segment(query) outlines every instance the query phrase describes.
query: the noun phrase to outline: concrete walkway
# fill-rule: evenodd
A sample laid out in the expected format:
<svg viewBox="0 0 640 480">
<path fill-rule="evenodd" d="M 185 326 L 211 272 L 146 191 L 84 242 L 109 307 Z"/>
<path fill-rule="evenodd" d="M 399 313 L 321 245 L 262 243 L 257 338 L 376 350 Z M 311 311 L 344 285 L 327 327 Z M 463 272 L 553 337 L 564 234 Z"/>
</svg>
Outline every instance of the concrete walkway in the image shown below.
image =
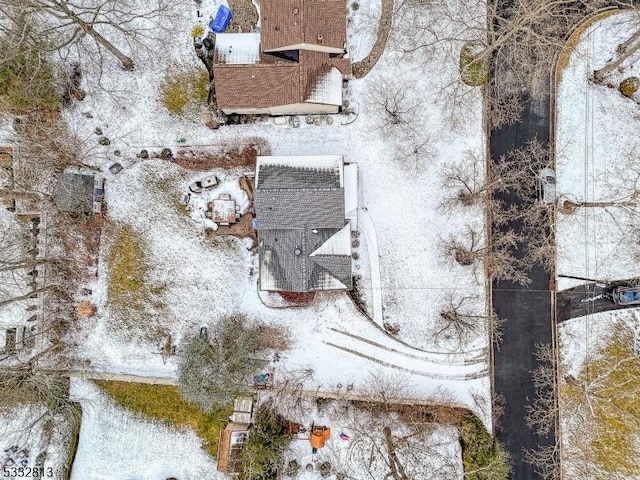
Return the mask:
<svg viewBox="0 0 640 480">
<path fill-rule="evenodd" d="M 276 388 L 265 390 L 257 390 L 256 393 L 265 395 L 278 394 L 289 394 L 312 398 L 332 399 L 348 401 L 380 401 L 379 396 L 368 394 L 364 394 L 340 388 L 334 391 L 322 390 L 318 389 L 312 390 L 293 388 Z M 176 379 L 165 377 L 141 376 L 135 375 L 90 371 L 59 371 L 58 373 L 63 376 L 85 379 L 96 380 L 119 381 L 137 383 L 165 385 L 175 385 Z M 421 399 L 411 398 L 394 398 L 392 403 L 396 404 L 419 405 L 438 405 L 468 409 L 468 407 L 464 405 L 452 403 L 448 399 L 444 399 L 440 403 L 438 398 Z"/>
</svg>

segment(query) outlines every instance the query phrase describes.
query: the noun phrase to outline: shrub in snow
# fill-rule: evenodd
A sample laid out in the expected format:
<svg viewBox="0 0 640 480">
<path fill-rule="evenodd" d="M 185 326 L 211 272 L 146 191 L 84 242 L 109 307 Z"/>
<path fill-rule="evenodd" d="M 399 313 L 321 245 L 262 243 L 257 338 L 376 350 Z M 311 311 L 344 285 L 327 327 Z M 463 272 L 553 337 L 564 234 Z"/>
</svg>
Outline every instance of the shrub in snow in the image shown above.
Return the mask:
<svg viewBox="0 0 640 480">
<path fill-rule="evenodd" d="M 629 77 L 625 79 L 620 83 L 619 89 L 622 94 L 627 97 L 631 97 L 637 92 L 640 85 L 640 79 L 637 77 Z"/>
</svg>

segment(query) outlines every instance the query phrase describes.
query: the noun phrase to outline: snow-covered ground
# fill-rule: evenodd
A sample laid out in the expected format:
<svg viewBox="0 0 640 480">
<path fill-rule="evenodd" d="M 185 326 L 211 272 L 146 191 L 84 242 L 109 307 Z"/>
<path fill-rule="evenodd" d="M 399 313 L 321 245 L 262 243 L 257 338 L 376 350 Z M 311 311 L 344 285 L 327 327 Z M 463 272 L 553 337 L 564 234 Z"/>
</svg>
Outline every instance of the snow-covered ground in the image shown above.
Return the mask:
<svg viewBox="0 0 640 480">
<path fill-rule="evenodd" d="M 444 390 L 451 393 L 454 403 L 471 407 L 489 424 L 489 414 L 479 412 L 471 393 L 490 398 L 486 364 L 486 335 L 481 331 L 461 348 L 466 353 L 448 353 L 455 341 L 434 339 L 441 306 L 448 296 L 470 296 L 478 313 L 485 313 L 484 278 L 476 278 L 470 270 L 443 259 L 437 245 L 440 239 L 483 217 L 480 210 L 461 211 L 449 216 L 438 208 L 444 193 L 439 176 L 443 162 L 461 159 L 466 150 L 483 150 L 480 89 L 469 95 L 470 109 L 455 125 L 449 124 L 449 110 L 439 93 L 457 73 L 458 57 L 450 55 L 421 58 L 420 68 L 416 68 L 416 60 L 389 49 L 366 79 L 350 81 L 351 106 L 357 109 L 358 116 L 334 116 L 333 125 L 284 127 L 268 122 L 209 129 L 202 125 L 197 110 L 178 117 L 170 114 L 160 102 L 158 89 L 168 65 L 177 63 L 191 69 L 201 67 L 193 51 L 189 32 L 196 19 L 192 1 L 173 4 L 171 35 L 136 57 L 136 71 L 124 73 L 112 58 L 105 57 L 106 66 L 98 72 L 91 63 L 84 66 L 85 99 L 64 112 L 69 124 L 89 135 L 98 126 L 113 143 L 94 159 L 106 176 L 107 220 L 131 225 L 144 244 L 150 260 L 152 283 L 164 287 L 154 325 L 170 331 L 174 344 L 203 325 L 211 326 L 223 314 L 239 310 L 258 320 L 285 326 L 290 332 L 291 348 L 275 366 L 281 377 L 301 369 L 311 369 L 315 375 L 307 387 L 333 391 L 338 384 L 359 386 L 367 373 L 379 370 L 407 374 L 423 397 Z M 257 298 L 255 278 L 250 275 L 254 260 L 240 242 L 225 243 L 224 249 L 215 246 L 202 237 L 202 224 L 181 213 L 175 204 L 191 182 L 212 173 L 225 180 L 223 171 L 192 173 L 163 160 L 137 160 L 134 155 L 143 148 L 177 147 L 180 138 L 192 146 L 216 145 L 244 137 L 266 137 L 275 155 L 338 154 L 359 165 L 361 207 L 366 210 L 375 228 L 380 258 L 381 298 L 385 320 L 400 327 L 399 338 L 413 347 L 396 342 L 363 317 L 344 293 L 321 293 L 308 309 L 269 310 Z M 174 376 L 176 367 L 174 360 L 163 364 L 156 345 L 137 336 L 133 341 L 113 323 L 107 296 L 108 269 L 105 260 L 106 240 L 102 245 L 98 280 L 91 286 L 99 314 L 72 333 L 81 358 L 90 360 L 93 369 L 153 376 Z M 400 132 L 381 119 L 383 109 L 374 105 L 381 84 L 399 88 L 410 108 L 408 127 Z M 367 24 L 379 9 L 379 2 L 361 2 L 349 26 L 354 58 L 362 57 L 374 39 Z M 105 169 L 117 158 L 126 168 L 116 176 Z M 210 1 L 202 7 L 206 19 Z M 112 156 L 115 149 L 121 151 L 121 157 Z M 358 37 L 361 27 L 369 32 Z M 406 35 L 400 27 L 396 36 Z"/>
<path fill-rule="evenodd" d="M 3 268 L 0 272 L 0 299 L 7 304 L 0 305 L 0 351 L 4 351 L 5 347 L 12 348 L 7 343 L 7 332 L 15 330 L 16 337 L 14 346 L 19 358 L 22 345 L 23 329 L 27 336 L 37 322 L 33 321 L 35 311 L 28 311 L 39 303 L 39 299 L 25 299 L 9 302 L 8 300 L 23 297 L 33 290 L 28 284 L 27 268 Z M 3 266 L 24 265 L 25 260 L 29 259 L 26 242 L 35 240 L 29 231 L 29 222 L 22 222 L 11 212 L 6 209 L 4 203 L 0 202 L 0 262 Z"/>
<path fill-rule="evenodd" d="M 175 428 L 155 422 L 143 420 L 116 405 L 92 383 L 73 378 L 71 392 L 72 399 L 81 403 L 83 415 L 78 448 L 73 465 L 71 480 L 111 480 L 117 478 L 125 479 L 154 480 L 172 477 L 195 480 L 210 480 L 227 478 L 226 476 L 217 472 L 215 462 L 201 447 L 202 441 L 192 432 L 187 430 L 181 431 Z"/>
<path fill-rule="evenodd" d="M 563 70 L 557 98 L 557 168 L 558 192 L 571 202 L 617 202 L 616 206 L 602 206 L 582 207 L 570 214 L 559 213 L 557 227 L 558 255 L 558 274 L 604 280 L 625 279 L 639 276 L 638 266 L 637 221 L 638 207 L 621 203 L 635 200 L 633 196 L 637 187 L 637 160 L 632 159 L 640 147 L 638 104 L 620 94 L 616 87 L 622 79 L 635 74 L 640 66 L 640 55 L 634 54 L 607 81 L 615 87 L 595 86 L 588 78 L 615 55 L 616 47 L 637 30 L 637 17 L 630 13 L 621 13 L 596 22 L 583 33 L 572 54 L 568 66 Z M 560 341 L 561 395 L 569 382 L 575 382 L 585 366 L 615 333 L 619 333 L 620 325 L 628 324 L 630 336 L 636 330 L 636 345 L 640 340 L 640 316 L 637 308 L 590 314 L 564 322 L 559 327 Z M 582 409 L 574 407 L 560 411 L 566 452 L 563 460 L 568 478 L 577 478 L 574 468 L 578 467 L 580 478 L 586 478 L 584 459 L 575 455 L 580 449 L 580 427 L 589 435 L 589 421 Z M 559 288 L 564 289 L 583 282 L 559 277 Z M 567 402 L 561 397 L 561 406 Z"/>
<path fill-rule="evenodd" d="M 59 437 L 60 429 L 50 426 L 51 435 L 46 434 L 44 426 L 48 415 L 45 407 L 26 404 L 0 411 L 1 420 L 0 425 L 0 464 L 4 477 L 32 477 L 58 478 L 65 464 L 67 456 L 66 446 L 69 440 L 67 431 L 66 438 Z"/>
<path fill-rule="evenodd" d="M 296 403 L 297 408 L 290 408 L 285 412 L 289 420 L 300 424 L 306 431 L 296 434 L 285 455 L 285 478 L 300 480 L 321 480 L 321 465 L 326 462 L 330 464 L 332 473 L 341 473 L 348 478 L 386 478 L 389 471 L 387 451 L 383 429 L 389 426 L 393 439 L 399 444 L 395 454 L 409 478 L 439 480 L 462 477 L 461 449 L 457 430 L 451 426 L 418 422 L 410 426 L 396 414 L 382 415 L 367 411 L 365 407 L 358 408 L 343 401 L 333 401 L 319 408 L 316 402 L 305 401 Z M 330 428 L 330 435 L 324 447 L 313 453 L 310 443 L 311 424 Z M 296 462 L 299 468 L 298 474 L 287 473 L 289 462 Z"/>
<path fill-rule="evenodd" d="M 629 37 L 637 27 L 637 17 L 630 12 L 609 17 L 590 26 L 582 35 L 571 56 L 570 64 L 562 71 L 562 79 L 558 88 L 556 148 L 558 192 L 566 199 L 575 202 L 617 202 L 618 206 L 598 207 L 582 207 L 570 214 L 559 213 L 557 227 L 558 251 L 557 274 L 607 280 L 624 279 L 638 276 L 637 259 L 637 223 L 638 207 L 620 205 L 631 198 L 638 186 L 638 160 L 633 160 L 640 150 L 638 104 L 620 94 L 619 89 L 593 85 L 588 78 L 615 55 L 616 47 Z M 617 72 L 611 80 L 615 83 L 628 76 L 635 75 L 640 67 L 640 54 L 635 53 L 623 65 L 625 73 Z M 564 289 L 574 285 L 580 281 L 559 278 L 559 288 Z"/>
</svg>

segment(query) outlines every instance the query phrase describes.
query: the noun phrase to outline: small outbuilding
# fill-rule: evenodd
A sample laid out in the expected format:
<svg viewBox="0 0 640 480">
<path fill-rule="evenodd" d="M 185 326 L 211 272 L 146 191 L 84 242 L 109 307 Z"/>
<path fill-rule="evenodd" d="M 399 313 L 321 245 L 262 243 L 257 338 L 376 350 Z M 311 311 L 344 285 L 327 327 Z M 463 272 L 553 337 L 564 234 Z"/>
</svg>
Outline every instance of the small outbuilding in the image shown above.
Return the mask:
<svg viewBox="0 0 640 480">
<path fill-rule="evenodd" d="M 59 211 L 80 214 L 100 213 L 102 208 L 102 203 L 104 196 L 104 179 L 91 174 L 68 172 L 64 172 L 59 180 L 55 196 L 55 202 Z"/>
<path fill-rule="evenodd" d="M 249 425 L 231 422 L 225 428 L 221 433 L 218 446 L 218 453 L 217 470 L 224 473 L 240 473 L 242 467 L 241 456 L 242 448 L 249 435 L 248 426 Z"/>
</svg>

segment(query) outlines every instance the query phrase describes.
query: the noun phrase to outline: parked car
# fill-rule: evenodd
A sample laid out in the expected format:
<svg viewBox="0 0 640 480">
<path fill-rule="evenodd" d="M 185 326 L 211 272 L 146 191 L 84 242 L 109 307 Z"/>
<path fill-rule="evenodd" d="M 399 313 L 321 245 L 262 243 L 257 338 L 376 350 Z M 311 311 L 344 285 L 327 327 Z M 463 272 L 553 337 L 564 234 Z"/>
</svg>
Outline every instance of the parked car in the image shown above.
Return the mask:
<svg viewBox="0 0 640 480">
<path fill-rule="evenodd" d="M 640 287 L 630 287 L 618 286 L 613 289 L 612 294 L 612 298 L 615 303 L 621 305 L 640 305 Z"/>
<path fill-rule="evenodd" d="M 556 200 L 556 178 L 555 171 L 550 168 L 541 168 L 536 175 L 536 189 L 538 197 L 544 204 L 554 204 Z"/>
<path fill-rule="evenodd" d="M 193 193 L 198 193 L 202 192 L 203 189 L 202 184 L 200 181 L 196 181 L 189 186 L 189 190 Z"/>
<path fill-rule="evenodd" d="M 116 162 L 109 167 L 109 171 L 113 174 L 118 174 L 121 170 L 122 172 L 123 167 L 120 163 Z"/>
<path fill-rule="evenodd" d="M 218 185 L 218 181 L 217 177 L 213 176 L 204 179 L 200 182 L 203 189 L 207 189 L 215 187 Z"/>
</svg>

